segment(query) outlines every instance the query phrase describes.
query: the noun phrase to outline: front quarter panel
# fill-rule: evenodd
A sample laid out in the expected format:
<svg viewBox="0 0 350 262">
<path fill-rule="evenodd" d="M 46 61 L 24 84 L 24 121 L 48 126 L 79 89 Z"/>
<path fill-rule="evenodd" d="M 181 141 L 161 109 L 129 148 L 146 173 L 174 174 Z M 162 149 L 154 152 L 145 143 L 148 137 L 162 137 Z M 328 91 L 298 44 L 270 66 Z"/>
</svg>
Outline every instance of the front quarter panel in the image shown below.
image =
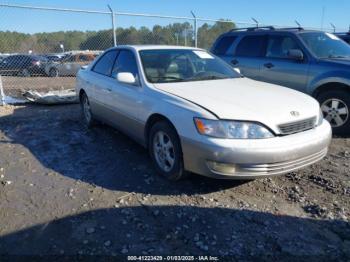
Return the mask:
<svg viewBox="0 0 350 262">
<path fill-rule="evenodd" d="M 146 98 L 143 105 L 144 109 L 140 113 L 142 118 L 146 121 L 154 114 L 159 114 L 167 118 L 174 126 L 180 138 L 184 137 L 196 140 L 200 140 L 202 136 L 198 133 L 194 124 L 194 117 L 201 117 L 211 119 L 216 119 L 216 117 L 212 114 L 203 108 L 194 104 L 183 99 L 159 90 L 151 88 L 147 90 Z"/>
<path fill-rule="evenodd" d="M 325 84 L 330 83 L 339 83 L 344 84 L 350 87 L 350 70 L 340 69 L 331 70 L 328 68 L 322 65 L 316 65 L 310 67 L 310 73 L 309 77 L 310 77 L 308 86 L 306 92 L 311 95 L 314 93 L 317 88 Z"/>
</svg>

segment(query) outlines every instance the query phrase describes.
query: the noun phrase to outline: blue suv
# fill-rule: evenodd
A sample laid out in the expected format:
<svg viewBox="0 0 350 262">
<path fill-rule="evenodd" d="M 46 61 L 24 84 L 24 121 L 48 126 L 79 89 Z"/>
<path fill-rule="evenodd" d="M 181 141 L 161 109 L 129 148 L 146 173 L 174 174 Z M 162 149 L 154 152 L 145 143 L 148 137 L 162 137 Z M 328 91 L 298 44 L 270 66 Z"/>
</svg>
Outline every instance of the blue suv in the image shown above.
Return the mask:
<svg viewBox="0 0 350 262">
<path fill-rule="evenodd" d="M 244 76 L 257 80 L 285 86 L 308 94 L 316 98 L 320 103 L 324 116 L 332 125 L 334 134 L 341 135 L 350 135 L 350 46 L 333 34 L 320 31 L 305 30 L 301 28 L 282 28 L 278 29 L 273 27 L 258 27 L 254 28 L 234 29 L 218 37 L 210 51 L 223 59 L 234 67 L 239 69 Z"/>
<path fill-rule="evenodd" d="M 335 35 L 342 39 L 349 44 L 350 44 L 350 31 L 346 33 L 335 33 Z"/>
</svg>

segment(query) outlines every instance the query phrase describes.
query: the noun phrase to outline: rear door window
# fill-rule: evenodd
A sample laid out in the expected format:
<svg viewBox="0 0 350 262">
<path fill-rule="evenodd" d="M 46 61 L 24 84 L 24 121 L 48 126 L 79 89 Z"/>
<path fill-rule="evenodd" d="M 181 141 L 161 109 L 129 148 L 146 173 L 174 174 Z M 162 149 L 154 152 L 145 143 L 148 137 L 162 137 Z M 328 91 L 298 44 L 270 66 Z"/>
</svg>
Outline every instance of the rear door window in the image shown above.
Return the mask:
<svg viewBox="0 0 350 262">
<path fill-rule="evenodd" d="M 93 71 L 100 74 L 107 76 L 111 76 L 112 69 L 118 53 L 116 50 L 111 50 L 113 51 L 109 51 L 102 56 L 97 62 L 94 66 L 92 70 Z"/>
<path fill-rule="evenodd" d="M 223 55 L 227 54 L 228 51 L 237 37 L 235 36 L 225 36 L 221 38 L 216 45 L 213 51 L 214 54 L 219 55 Z"/>
<path fill-rule="evenodd" d="M 266 57 L 271 58 L 275 58 L 288 59 L 288 51 L 292 49 L 300 49 L 299 45 L 297 43 L 292 37 L 288 36 L 276 35 L 272 35 L 274 36 L 269 36 L 268 45 L 267 43 Z"/>
<path fill-rule="evenodd" d="M 246 36 L 241 40 L 236 49 L 236 56 L 251 57 L 262 57 L 263 55 L 266 44 L 266 36 L 264 35 L 249 35 L 251 36 Z"/>
</svg>

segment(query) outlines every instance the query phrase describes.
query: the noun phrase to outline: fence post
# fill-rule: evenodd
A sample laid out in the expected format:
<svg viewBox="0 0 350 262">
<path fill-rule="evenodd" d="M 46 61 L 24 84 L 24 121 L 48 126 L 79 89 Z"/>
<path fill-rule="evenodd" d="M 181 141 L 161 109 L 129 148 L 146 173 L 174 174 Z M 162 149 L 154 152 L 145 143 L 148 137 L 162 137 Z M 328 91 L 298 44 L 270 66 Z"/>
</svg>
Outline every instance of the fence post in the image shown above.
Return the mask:
<svg viewBox="0 0 350 262">
<path fill-rule="evenodd" d="M 117 46 L 116 29 L 115 24 L 115 15 L 113 10 L 110 5 L 107 5 L 111 13 L 112 24 L 113 36 L 113 42 L 114 46 Z"/>
<path fill-rule="evenodd" d="M 198 45 L 198 39 L 197 24 L 197 18 L 193 11 L 191 11 L 191 13 L 194 18 L 194 33 L 195 43 L 195 47 L 199 46 Z"/>
<path fill-rule="evenodd" d="M 0 77 L 0 106 L 2 106 L 6 104 L 5 99 L 5 97 L 3 89 L 2 81 L 1 74 Z"/>
</svg>

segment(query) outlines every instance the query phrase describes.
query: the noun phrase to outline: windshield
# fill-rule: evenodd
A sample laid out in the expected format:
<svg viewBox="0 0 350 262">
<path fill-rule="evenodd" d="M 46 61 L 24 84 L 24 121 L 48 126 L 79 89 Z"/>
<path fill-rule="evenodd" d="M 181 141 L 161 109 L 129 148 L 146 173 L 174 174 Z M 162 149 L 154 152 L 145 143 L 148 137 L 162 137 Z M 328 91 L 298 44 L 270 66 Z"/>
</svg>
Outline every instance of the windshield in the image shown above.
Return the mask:
<svg viewBox="0 0 350 262">
<path fill-rule="evenodd" d="M 139 52 L 146 77 L 149 82 L 154 83 L 185 82 L 207 80 L 212 80 L 234 78 L 241 77 L 238 73 L 233 70 L 230 66 L 220 59 L 212 55 L 205 51 L 199 50 L 191 50 L 163 49 L 161 50 L 143 50 Z"/>
<path fill-rule="evenodd" d="M 350 46 L 333 34 L 321 32 L 309 32 L 305 33 L 301 33 L 300 35 L 303 40 L 312 52 L 319 58 L 350 58 Z"/>
</svg>

